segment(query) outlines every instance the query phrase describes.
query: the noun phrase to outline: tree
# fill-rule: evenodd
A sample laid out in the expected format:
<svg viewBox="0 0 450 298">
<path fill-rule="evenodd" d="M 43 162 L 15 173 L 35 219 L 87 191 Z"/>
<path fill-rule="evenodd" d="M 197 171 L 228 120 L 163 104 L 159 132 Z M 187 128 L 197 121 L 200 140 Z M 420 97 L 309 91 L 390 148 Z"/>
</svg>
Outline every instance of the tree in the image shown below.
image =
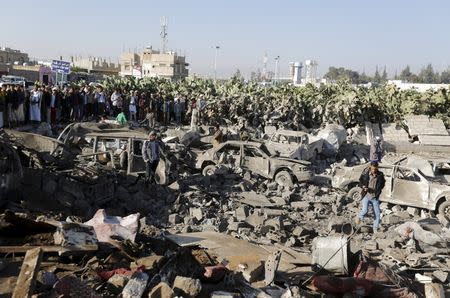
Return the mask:
<svg viewBox="0 0 450 298">
<path fill-rule="evenodd" d="M 419 72 L 418 77 L 420 83 L 429 83 L 427 84 L 435 83 L 438 81 L 438 77 L 437 77 L 431 64 L 429 64 Z"/>
<path fill-rule="evenodd" d="M 382 81 L 378 68 L 378 66 L 376 66 L 376 69 L 373 80 L 374 82 L 379 84 L 380 82 L 381 84 L 381 79 Z"/>
<path fill-rule="evenodd" d="M 446 70 L 441 72 L 440 77 L 440 83 L 446 84 L 450 84 L 450 68 L 449 68 Z"/>
<path fill-rule="evenodd" d="M 411 73 L 409 65 L 407 65 L 401 72 L 399 78 L 403 81 L 407 82 L 411 82 L 412 73 Z"/>
<path fill-rule="evenodd" d="M 386 66 L 385 66 L 382 74 L 381 79 L 383 83 L 386 82 L 387 82 L 387 75 Z"/>
<path fill-rule="evenodd" d="M 355 71 L 341 67 L 338 68 L 334 67 L 329 67 L 329 68 L 328 72 L 324 75 L 324 77 L 332 82 L 336 82 L 338 81 L 347 79 L 351 81 L 351 83 L 356 84 L 365 83 L 361 81 L 361 79 L 360 74 L 356 71 Z"/>
</svg>

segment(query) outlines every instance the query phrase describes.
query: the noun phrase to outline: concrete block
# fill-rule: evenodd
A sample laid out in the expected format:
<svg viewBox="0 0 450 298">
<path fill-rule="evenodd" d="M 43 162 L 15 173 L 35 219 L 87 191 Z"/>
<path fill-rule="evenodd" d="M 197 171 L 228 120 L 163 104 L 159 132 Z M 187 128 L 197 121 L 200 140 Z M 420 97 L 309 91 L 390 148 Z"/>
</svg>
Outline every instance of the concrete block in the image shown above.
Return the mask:
<svg viewBox="0 0 450 298">
<path fill-rule="evenodd" d="M 173 288 L 172 288 L 175 294 L 184 297 L 196 297 L 201 291 L 202 287 L 201 283 L 199 279 L 194 279 L 186 277 L 178 276 L 177 276 L 173 284 Z"/>
<path fill-rule="evenodd" d="M 170 214 L 168 220 L 170 224 L 174 225 L 180 223 L 181 223 L 181 217 L 177 214 Z"/>
<path fill-rule="evenodd" d="M 190 216 L 194 217 L 195 218 L 199 221 L 201 221 L 203 218 L 203 213 L 201 208 L 192 208 L 192 207 L 188 210 L 190 210 Z"/>
<path fill-rule="evenodd" d="M 235 215 L 237 220 L 239 221 L 243 221 L 248 217 L 249 213 L 248 207 L 246 206 L 241 206 L 235 210 Z"/>
<path fill-rule="evenodd" d="M 290 203 L 291 207 L 297 210 L 298 209 L 308 209 L 310 205 L 310 203 L 306 201 L 295 201 Z"/>
<path fill-rule="evenodd" d="M 174 293 L 172 289 L 168 284 L 164 282 L 161 282 L 153 288 L 149 294 L 148 298 L 158 298 L 165 297 L 170 298 L 174 297 Z"/>
</svg>

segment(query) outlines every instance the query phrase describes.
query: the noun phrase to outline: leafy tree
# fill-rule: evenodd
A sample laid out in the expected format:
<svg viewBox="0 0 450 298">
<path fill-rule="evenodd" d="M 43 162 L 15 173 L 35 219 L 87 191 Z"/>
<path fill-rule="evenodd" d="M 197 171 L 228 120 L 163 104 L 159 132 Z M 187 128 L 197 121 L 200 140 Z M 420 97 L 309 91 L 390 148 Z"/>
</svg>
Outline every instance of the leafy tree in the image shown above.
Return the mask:
<svg viewBox="0 0 450 298">
<path fill-rule="evenodd" d="M 373 80 L 374 82 L 379 84 L 380 82 L 381 84 L 382 79 L 379 72 L 378 67 L 377 65 L 376 68 L 376 69 Z"/>
<path fill-rule="evenodd" d="M 446 70 L 441 72 L 440 77 L 440 83 L 446 84 L 450 84 L 450 68 L 449 68 Z"/>
<path fill-rule="evenodd" d="M 385 66 L 381 77 L 381 81 L 384 83 L 385 82 L 387 82 L 387 75 L 386 66 Z"/>
<path fill-rule="evenodd" d="M 420 71 L 418 75 L 418 79 L 420 83 L 429 83 L 427 84 L 435 83 L 439 80 L 438 79 L 431 64 L 428 64 L 427 66 Z"/>
<path fill-rule="evenodd" d="M 399 78 L 403 81 L 407 82 L 411 82 L 411 78 L 413 74 L 412 74 L 410 70 L 410 66 L 408 64 L 401 72 Z"/>
</svg>

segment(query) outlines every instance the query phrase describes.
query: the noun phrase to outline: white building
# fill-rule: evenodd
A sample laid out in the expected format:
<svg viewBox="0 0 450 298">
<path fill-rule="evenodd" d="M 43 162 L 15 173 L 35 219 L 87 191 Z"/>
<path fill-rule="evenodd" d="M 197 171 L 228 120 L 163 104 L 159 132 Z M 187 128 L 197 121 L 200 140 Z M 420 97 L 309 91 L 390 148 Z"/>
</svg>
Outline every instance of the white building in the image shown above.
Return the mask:
<svg viewBox="0 0 450 298">
<path fill-rule="evenodd" d="M 404 82 L 400 80 L 388 80 L 388 84 L 392 84 L 394 85 L 401 90 L 407 90 L 414 89 L 420 92 L 425 92 L 429 90 L 438 90 L 443 88 L 445 89 L 449 89 L 449 85 L 447 84 L 432 84 L 414 83 L 410 83 Z"/>
</svg>

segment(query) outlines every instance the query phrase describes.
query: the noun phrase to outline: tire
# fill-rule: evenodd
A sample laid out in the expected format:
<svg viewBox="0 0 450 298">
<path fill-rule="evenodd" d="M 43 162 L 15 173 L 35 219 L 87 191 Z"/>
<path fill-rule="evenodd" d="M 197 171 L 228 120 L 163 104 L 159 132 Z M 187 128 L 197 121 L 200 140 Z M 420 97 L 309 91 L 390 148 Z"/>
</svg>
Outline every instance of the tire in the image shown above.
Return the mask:
<svg viewBox="0 0 450 298">
<path fill-rule="evenodd" d="M 440 205 L 438 209 L 438 213 L 442 215 L 449 221 L 450 221 L 450 202 L 448 199 L 441 204 Z"/>
<path fill-rule="evenodd" d="M 359 186 L 356 186 L 349 190 L 349 193 L 348 191 L 347 196 L 348 198 L 354 200 L 352 201 L 358 202 L 362 200 L 362 198 L 361 194 L 362 190 Z"/>
<path fill-rule="evenodd" d="M 284 186 L 289 187 L 293 186 L 293 180 L 291 175 L 288 171 L 282 170 L 275 175 L 275 181 L 280 185 Z"/>
<path fill-rule="evenodd" d="M 207 166 L 203 168 L 202 173 L 203 176 L 210 176 L 214 174 L 217 168 L 215 165 L 207 165 Z"/>
</svg>

